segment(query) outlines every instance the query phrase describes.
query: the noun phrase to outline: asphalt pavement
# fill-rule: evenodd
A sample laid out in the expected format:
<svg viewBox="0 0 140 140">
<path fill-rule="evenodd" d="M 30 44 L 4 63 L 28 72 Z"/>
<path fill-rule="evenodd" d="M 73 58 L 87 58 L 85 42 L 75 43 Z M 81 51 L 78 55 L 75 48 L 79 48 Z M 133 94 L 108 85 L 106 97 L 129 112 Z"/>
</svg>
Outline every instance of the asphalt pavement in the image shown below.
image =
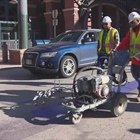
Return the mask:
<svg viewBox="0 0 140 140">
<path fill-rule="evenodd" d="M 126 66 L 126 70 L 128 77 L 128 83 L 122 87 L 122 91 L 129 93 L 127 94 L 129 102 L 126 112 L 122 116 L 115 118 L 110 117 L 110 112 L 100 111 L 95 112 L 91 111 L 85 111 L 84 116 L 79 124 L 75 125 L 71 125 L 68 120 L 68 117 L 66 112 L 62 107 L 60 103 L 60 98 L 64 96 L 65 97 L 67 93 L 61 95 L 57 94 L 53 96 L 47 101 L 45 106 L 32 106 L 32 98 L 36 95 L 36 91 L 41 90 L 48 89 L 54 85 L 54 80 L 53 78 L 33 76 L 31 73 L 21 67 L 21 65 L 15 65 L 8 63 L 2 63 L 1 61 L 0 66 L 0 128 L 0 140 L 17 140 L 21 139 L 28 140 L 82 140 L 113 140 L 140 140 L 140 131 L 139 114 L 140 110 L 138 101 L 136 103 L 137 91 L 137 83 L 133 78 L 130 72 L 130 65 Z M 69 86 L 73 78 L 63 79 L 57 79 L 56 77 L 55 81 L 57 82 L 61 81 L 61 86 Z"/>
</svg>

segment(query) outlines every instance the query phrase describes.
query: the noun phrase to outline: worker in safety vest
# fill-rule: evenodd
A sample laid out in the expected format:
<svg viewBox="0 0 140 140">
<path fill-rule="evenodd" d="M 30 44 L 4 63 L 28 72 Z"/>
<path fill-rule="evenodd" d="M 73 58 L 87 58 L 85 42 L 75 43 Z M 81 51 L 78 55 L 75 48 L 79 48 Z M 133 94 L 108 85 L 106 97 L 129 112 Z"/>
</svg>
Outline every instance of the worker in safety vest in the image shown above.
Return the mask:
<svg viewBox="0 0 140 140">
<path fill-rule="evenodd" d="M 103 29 L 100 31 L 99 36 L 98 46 L 97 50 L 98 56 L 97 65 L 102 67 L 102 66 L 104 63 L 105 59 L 100 58 L 104 56 L 109 56 L 112 50 L 115 49 L 117 49 L 115 48 L 119 45 L 120 41 L 120 38 L 118 30 L 116 29 L 111 26 L 112 21 L 110 17 L 109 16 L 105 16 L 102 21 L 102 25 Z"/>
<path fill-rule="evenodd" d="M 117 50 L 128 50 L 130 51 L 131 65 L 131 71 L 132 75 L 134 78 L 138 83 L 138 95 L 137 99 L 140 103 L 140 55 L 135 55 L 139 53 L 140 53 L 140 15 L 136 12 L 131 12 L 128 16 L 128 20 L 131 27 L 130 28 L 126 35 L 120 44 L 117 48 Z"/>
</svg>

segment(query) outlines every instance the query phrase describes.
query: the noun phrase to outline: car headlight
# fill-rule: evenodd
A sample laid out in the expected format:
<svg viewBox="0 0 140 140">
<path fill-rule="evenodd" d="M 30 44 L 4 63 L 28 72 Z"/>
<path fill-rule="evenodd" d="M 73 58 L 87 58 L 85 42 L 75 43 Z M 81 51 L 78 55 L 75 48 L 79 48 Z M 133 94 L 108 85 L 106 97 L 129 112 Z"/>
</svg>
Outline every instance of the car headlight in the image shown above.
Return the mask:
<svg viewBox="0 0 140 140">
<path fill-rule="evenodd" d="M 55 57 L 57 53 L 58 52 L 49 52 L 45 53 L 42 53 L 40 57 L 42 58 L 45 57 Z"/>
</svg>

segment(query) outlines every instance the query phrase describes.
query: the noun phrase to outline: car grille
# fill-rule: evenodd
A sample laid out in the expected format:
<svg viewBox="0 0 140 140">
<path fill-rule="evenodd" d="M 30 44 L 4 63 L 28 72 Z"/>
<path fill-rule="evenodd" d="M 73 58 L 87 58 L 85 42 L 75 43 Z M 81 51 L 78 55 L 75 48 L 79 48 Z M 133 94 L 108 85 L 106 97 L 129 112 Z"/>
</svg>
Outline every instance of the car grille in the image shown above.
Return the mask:
<svg viewBox="0 0 140 140">
<path fill-rule="evenodd" d="M 23 61 L 24 66 L 28 66 L 35 67 L 36 65 L 37 60 L 38 56 L 38 53 L 30 53 L 32 52 L 29 53 L 27 52 L 24 54 Z"/>
</svg>

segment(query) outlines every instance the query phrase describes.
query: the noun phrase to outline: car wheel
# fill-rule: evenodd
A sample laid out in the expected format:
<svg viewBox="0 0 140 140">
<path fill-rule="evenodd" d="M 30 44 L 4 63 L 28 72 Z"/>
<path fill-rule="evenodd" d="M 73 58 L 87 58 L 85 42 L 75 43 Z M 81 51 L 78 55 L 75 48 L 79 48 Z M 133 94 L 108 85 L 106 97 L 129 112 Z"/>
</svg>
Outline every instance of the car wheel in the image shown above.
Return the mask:
<svg viewBox="0 0 140 140">
<path fill-rule="evenodd" d="M 67 78 L 73 76 L 75 74 L 77 67 L 77 66 L 76 62 L 74 58 L 70 56 L 64 56 L 61 62 L 60 67 L 60 74 L 63 78 Z"/>
</svg>

